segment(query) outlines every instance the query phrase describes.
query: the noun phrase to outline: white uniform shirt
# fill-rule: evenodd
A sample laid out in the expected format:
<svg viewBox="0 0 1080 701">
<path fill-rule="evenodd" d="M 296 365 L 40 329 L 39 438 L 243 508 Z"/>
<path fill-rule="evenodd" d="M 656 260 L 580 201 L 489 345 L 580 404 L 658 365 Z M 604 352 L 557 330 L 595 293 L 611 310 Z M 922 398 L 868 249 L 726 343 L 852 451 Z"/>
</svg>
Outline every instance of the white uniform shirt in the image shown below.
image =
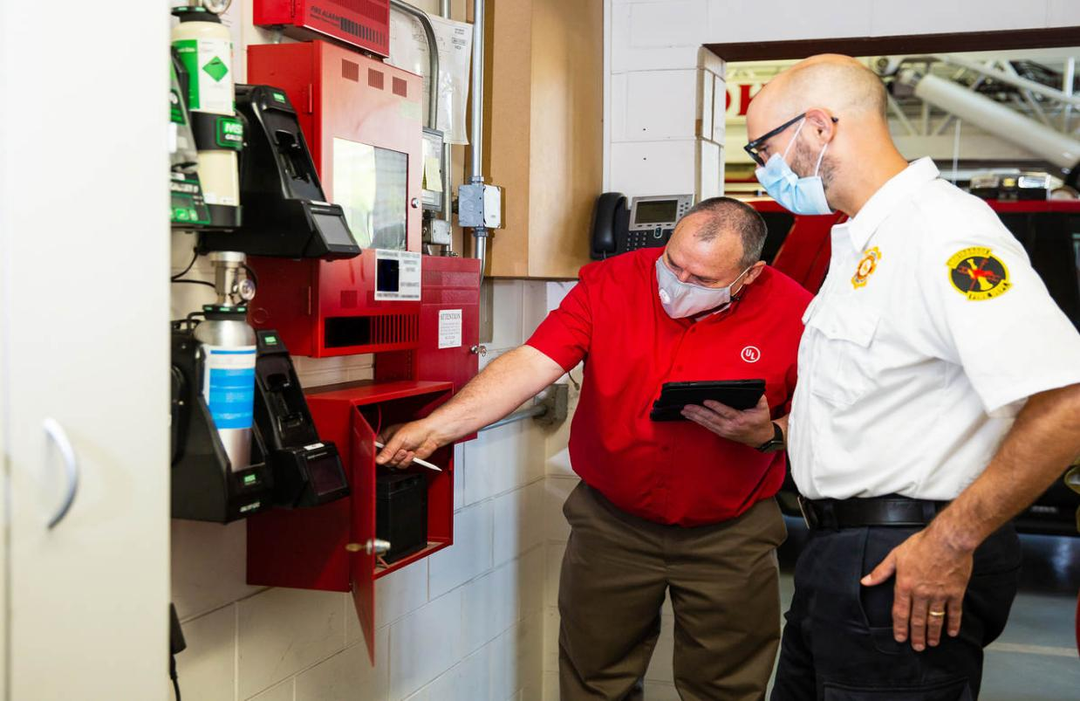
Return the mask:
<svg viewBox="0 0 1080 701">
<path fill-rule="evenodd" d="M 1080 334 L 1053 301 L 1022 247 L 987 204 L 942 180 L 931 159 L 918 160 L 883 186 L 852 220 L 833 227 L 831 267 L 822 288 L 806 312 L 798 360 L 799 377 L 788 430 L 792 474 L 801 493 L 810 499 L 866 497 L 894 494 L 934 500 L 952 500 L 982 473 L 1029 395 L 1080 382 Z"/>
</svg>

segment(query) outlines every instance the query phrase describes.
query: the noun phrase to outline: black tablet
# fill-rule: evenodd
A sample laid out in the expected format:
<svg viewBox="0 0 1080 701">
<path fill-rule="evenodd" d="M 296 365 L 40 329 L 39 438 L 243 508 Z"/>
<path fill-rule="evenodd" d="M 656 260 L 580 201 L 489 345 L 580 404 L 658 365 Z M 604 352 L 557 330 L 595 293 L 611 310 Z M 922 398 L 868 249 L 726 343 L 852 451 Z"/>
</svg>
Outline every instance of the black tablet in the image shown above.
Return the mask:
<svg viewBox="0 0 1080 701">
<path fill-rule="evenodd" d="M 670 382 L 663 385 L 660 397 L 655 401 L 650 416 L 653 421 L 671 421 L 686 420 L 681 414 L 682 407 L 691 404 L 704 406 L 705 400 L 712 400 L 739 410 L 745 410 L 756 406 L 765 390 L 765 381 L 761 379 L 744 380 L 683 382 Z"/>
</svg>

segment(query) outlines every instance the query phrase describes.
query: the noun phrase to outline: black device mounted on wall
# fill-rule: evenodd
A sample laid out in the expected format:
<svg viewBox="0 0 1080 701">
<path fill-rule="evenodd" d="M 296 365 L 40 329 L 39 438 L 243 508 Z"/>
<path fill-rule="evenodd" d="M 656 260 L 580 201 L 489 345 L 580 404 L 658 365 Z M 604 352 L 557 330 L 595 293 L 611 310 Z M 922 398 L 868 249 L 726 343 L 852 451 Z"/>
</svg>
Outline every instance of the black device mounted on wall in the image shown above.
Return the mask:
<svg viewBox="0 0 1080 701">
<path fill-rule="evenodd" d="M 193 337 L 194 323 L 186 321 L 173 324 L 172 341 L 172 518 L 226 523 L 275 507 L 295 508 L 317 506 L 349 495 L 349 487 L 339 452 L 333 443 L 320 440 L 288 351 L 275 330 L 258 330 L 253 413 L 251 464 L 241 470 L 233 470 L 200 388 L 199 342 Z"/>
<path fill-rule="evenodd" d="M 265 449 L 257 428 L 253 428 L 251 464 L 241 470 L 233 470 L 200 387 L 199 342 L 193 337 L 195 323 L 186 320 L 173 323 L 172 340 L 171 462 L 171 514 L 173 518 L 224 523 L 230 522 L 270 508 L 273 484 L 269 467 L 265 461 Z"/>
<path fill-rule="evenodd" d="M 239 251 L 251 255 L 296 258 L 319 258 L 328 259 L 353 258 L 362 251 L 353 236 L 341 207 L 327 201 L 295 111 L 284 90 L 270 86 L 238 84 L 236 88 L 236 111 L 243 122 L 246 142 L 240 157 L 240 198 L 245 210 L 242 225 L 231 232 L 207 232 L 201 238 L 200 251 Z"/>
<path fill-rule="evenodd" d="M 679 219 L 686 214 L 693 205 L 693 195 L 651 196 L 634 197 L 631 201 L 622 193 L 613 192 L 600 195 L 594 209 L 591 230 L 591 258 L 598 260 L 641 248 L 654 248 L 666 245 Z"/>
<path fill-rule="evenodd" d="M 422 550 L 427 546 L 428 515 L 426 478 L 424 474 L 381 471 L 376 475 L 376 538 L 390 542 L 392 547 L 382 558 L 388 563 L 393 563 Z"/>
<path fill-rule="evenodd" d="M 349 487 L 339 452 L 333 443 L 320 440 L 289 354 L 279 335 L 271 330 L 257 331 L 257 355 L 255 377 L 254 423 L 266 443 L 267 459 L 273 478 L 273 500 L 275 505 L 290 508 L 315 506 L 348 496 Z"/>
</svg>

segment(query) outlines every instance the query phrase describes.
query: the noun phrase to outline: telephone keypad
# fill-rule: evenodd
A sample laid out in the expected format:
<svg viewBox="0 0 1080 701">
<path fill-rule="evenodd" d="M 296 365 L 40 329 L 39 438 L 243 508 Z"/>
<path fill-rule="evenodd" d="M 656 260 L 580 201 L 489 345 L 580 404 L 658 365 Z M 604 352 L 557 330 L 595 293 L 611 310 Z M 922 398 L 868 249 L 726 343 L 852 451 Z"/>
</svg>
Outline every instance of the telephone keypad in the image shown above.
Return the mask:
<svg viewBox="0 0 1080 701">
<path fill-rule="evenodd" d="M 626 238 L 626 251 L 630 251 L 652 247 L 660 247 L 666 244 L 667 240 L 672 232 L 671 229 L 658 228 L 642 231 L 629 231 Z"/>
</svg>

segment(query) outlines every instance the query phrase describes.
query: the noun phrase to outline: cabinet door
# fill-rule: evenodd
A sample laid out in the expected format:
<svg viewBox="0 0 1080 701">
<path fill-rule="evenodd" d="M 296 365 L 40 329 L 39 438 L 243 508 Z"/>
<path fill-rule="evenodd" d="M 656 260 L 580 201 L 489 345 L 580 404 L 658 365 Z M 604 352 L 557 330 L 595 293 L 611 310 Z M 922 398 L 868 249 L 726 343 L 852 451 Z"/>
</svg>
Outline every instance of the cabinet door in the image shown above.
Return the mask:
<svg viewBox="0 0 1080 701">
<path fill-rule="evenodd" d="M 352 462 L 351 491 L 352 509 L 350 539 L 355 550 L 350 557 L 350 582 L 354 603 L 372 664 L 375 656 L 374 638 L 375 626 L 374 575 L 376 556 L 373 548 L 376 534 L 375 512 L 373 506 L 375 502 L 375 433 L 359 412 L 354 409 L 352 417 Z"/>
<path fill-rule="evenodd" d="M 5 686 L 8 699 L 163 700 L 168 697 L 167 653 L 169 564 L 168 523 L 168 277 L 169 268 L 167 115 L 168 77 L 168 29 L 164 4 L 119 0 L 106 11 L 89 4 L 65 3 L 61 18 L 42 31 L 42 4 L 0 2 L 0 342 L 4 345 L 1 375 L 8 534 L 5 639 L 9 664 Z M 117 32 L 117 18 L 136 31 Z M 56 521 L 71 494 L 70 510 Z"/>
</svg>

